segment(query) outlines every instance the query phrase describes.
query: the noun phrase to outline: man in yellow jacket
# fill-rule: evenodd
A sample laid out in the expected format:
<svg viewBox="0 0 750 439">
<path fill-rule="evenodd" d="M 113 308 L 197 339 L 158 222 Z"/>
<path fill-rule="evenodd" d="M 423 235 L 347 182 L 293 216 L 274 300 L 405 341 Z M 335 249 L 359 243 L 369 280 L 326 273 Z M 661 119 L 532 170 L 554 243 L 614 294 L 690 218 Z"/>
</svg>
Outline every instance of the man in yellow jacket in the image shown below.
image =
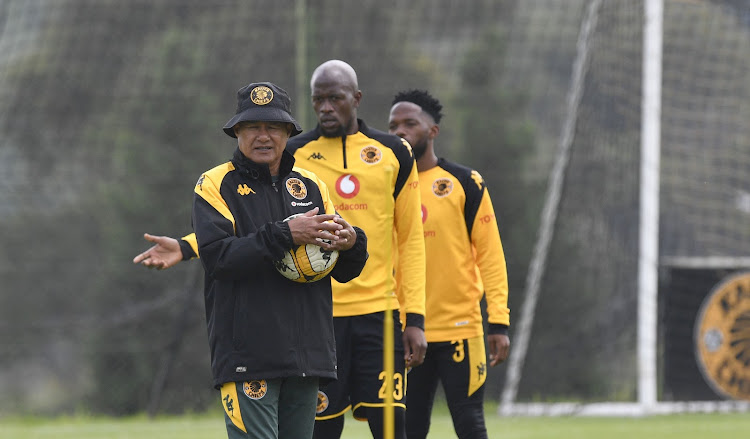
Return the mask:
<svg viewBox="0 0 750 439">
<path fill-rule="evenodd" d="M 442 383 L 457 436 L 461 439 L 487 438 L 483 406 L 484 385 L 487 373 L 483 320 L 480 305 L 481 297 L 486 296 L 489 330 L 487 337 L 490 354 L 490 366 L 495 366 L 507 358 L 510 342 L 507 334 L 509 325 L 508 286 L 505 260 L 496 217 L 485 182 L 477 171 L 436 156 L 433 142 L 439 133 L 442 105 L 425 90 L 408 90 L 395 95 L 389 117 L 389 131 L 407 140 L 413 148 L 419 173 L 427 263 L 426 272 L 426 316 L 425 330 L 428 346 L 425 362 L 410 372 L 406 415 L 407 437 L 411 439 L 425 439 L 429 431 L 431 411 L 438 382 Z"/>
</svg>

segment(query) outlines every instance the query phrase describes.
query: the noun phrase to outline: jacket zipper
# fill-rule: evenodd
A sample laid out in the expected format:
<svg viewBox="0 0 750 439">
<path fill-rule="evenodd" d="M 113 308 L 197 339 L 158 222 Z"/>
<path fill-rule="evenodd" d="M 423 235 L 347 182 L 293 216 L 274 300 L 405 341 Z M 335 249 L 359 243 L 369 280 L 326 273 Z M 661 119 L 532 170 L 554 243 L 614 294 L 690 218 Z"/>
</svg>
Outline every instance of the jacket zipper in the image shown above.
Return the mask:
<svg viewBox="0 0 750 439">
<path fill-rule="evenodd" d="M 272 181 L 271 185 L 274 191 L 273 196 L 268 198 L 276 200 L 271 207 L 274 212 L 274 217 L 279 217 L 279 214 L 287 216 L 284 208 L 283 199 L 283 193 L 280 192 L 279 187 L 276 182 Z"/>
<path fill-rule="evenodd" d="M 343 163 L 343 168 L 347 170 L 347 164 L 346 145 L 346 139 L 347 137 L 345 133 L 342 137 L 342 143 Z"/>
<path fill-rule="evenodd" d="M 296 325 L 297 341 L 295 348 L 297 352 L 298 366 L 303 377 L 307 377 L 307 363 L 303 357 L 304 352 L 299 344 L 299 340 L 302 340 L 302 327 L 296 319 L 292 324 Z M 284 194 L 282 190 L 281 192 L 276 182 L 272 182 L 272 187 L 275 192 L 275 199 L 277 200 L 275 208 L 280 210 L 286 218 L 286 212 L 284 208 Z M 304 316 L 304 310 L 301 304 L 298 304 L 298 315 Z"/>
</svg>

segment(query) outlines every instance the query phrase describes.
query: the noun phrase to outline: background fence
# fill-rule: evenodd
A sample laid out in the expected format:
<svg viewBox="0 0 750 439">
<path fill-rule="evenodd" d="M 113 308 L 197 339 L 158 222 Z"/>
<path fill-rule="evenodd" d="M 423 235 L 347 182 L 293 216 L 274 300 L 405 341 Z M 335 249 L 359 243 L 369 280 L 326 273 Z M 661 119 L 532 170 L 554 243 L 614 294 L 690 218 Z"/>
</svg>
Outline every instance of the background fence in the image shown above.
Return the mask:
<svg viewBox="0 0 750 439">
<path fill-rule="evenodd" d="M 293 111 L 305 129 L 315 126 L 309 98 L 309 75 L 319 63 L 336 57 L 356 68 L 364 95 L 359 114 L 371 125 L 385 130 L 392 95 L 405 88 L 427 88 L 443 102 L 445 115 L 436 147 L 438 154 L 476 168 L 487 180 L 500 221 L 510 277 L 511 341 L 515 329 L 550 172 L 564 124 L 578 39 L 589 0 L 364 0 L 356 2 L 341 0 L 5 0 L 0 3 L 0 379 L 0 414 L 85 412 L 118 414 L 197 411 L 218 404 L 211 384 L 202 297 L 202 267 L 194 261 L 160 273 L 131 264 L 131 259 L 149 245 L 140 238 L 143 232 L 177 236 L 190 232 L 191 189 L 200 172 L 226 160 L 236 146 L 220 129 L 234 111 L 236 89 L 252 81 L 271 80 L 293 96 Z M 635 0 L 601 0 L 592 31 L 561 202 L 518 394 L 518 401 L 633 401 L 636 397 L 637 267 L 643 2 Z M 747 1 L 665 0 L 659 259 L 662 263 L 660 287 L 660 400 L 725 399 L 706 384 L 696 365 L 691 333 L 698 305 L 715 283 L 739 269 L 750 245 L 750 113 L 750 8 Z M 504 383 L 505 365 L 489 371 L 487 398 L 499 399 Z M 705 266 L 706 257 L 729 258 L 730 264 Z M 694 264 L 706 275 L 696 282 Z"/>
</svg>

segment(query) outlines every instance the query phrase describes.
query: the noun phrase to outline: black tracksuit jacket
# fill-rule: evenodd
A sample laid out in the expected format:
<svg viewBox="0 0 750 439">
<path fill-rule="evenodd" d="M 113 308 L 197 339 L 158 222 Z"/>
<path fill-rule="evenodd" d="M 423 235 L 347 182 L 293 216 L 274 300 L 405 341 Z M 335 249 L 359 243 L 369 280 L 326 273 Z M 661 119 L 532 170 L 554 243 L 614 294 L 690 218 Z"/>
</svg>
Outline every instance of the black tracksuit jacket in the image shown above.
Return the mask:
<svg viewBox="0 0 750 439">
<path fill-rule="evenodd" d="M 278 181 L 273 183 L 267 166 L 251 162 L 237 148 L 231 161 L 215 167 L 202 175 L 195 186 L 193 209 L 193 225 L 205 274 L 205 307 L 214 385 L 219 388 L 223 383 L 295 376 L 320 377 L 323 382 L 336 378 L 336 364 L 330 277 L 309 284 L 297 283 L 285 278 L 274 268 L 273 261 L 281 258 L 285 250 L 293 247 L 292 235 L 284 218 L 319 207 L 321 213 L 335 213 L 327 188 L 313 173 L 294 167 L 294 159 L 287 151 L 283 152 Z M 366 236 L 361 229 L 355 228 L 358 240 L 352 249 L 342 252 L 331 275 L 338 281 L 345 282 L 359 275 L 367 259 Z"/>
</svg>

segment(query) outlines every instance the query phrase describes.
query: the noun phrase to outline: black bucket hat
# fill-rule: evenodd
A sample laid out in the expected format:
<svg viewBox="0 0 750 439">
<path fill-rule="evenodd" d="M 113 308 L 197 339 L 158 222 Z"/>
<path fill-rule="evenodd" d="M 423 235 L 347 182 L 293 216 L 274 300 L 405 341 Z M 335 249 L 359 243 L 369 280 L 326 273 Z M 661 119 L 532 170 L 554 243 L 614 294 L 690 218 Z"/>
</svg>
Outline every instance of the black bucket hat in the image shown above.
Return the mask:
<svg viewBox="0 0 750 439">
<path fill-rule="evenodd" d="M 228 121 L 223 128 L 224 132 L 231 137 L 236 138 L 233 127 L 239 122 L 247 121 L 287 122 L 295 125 L 290 137 L 300 134 L 302 130 L 299 124 L 291 115 L 290 107 L 291 101 L 286 91 L 274 84 L 269 82 L 250 83 L 237 91 L 237 108 L 235 116 Z"/>
</svg>

